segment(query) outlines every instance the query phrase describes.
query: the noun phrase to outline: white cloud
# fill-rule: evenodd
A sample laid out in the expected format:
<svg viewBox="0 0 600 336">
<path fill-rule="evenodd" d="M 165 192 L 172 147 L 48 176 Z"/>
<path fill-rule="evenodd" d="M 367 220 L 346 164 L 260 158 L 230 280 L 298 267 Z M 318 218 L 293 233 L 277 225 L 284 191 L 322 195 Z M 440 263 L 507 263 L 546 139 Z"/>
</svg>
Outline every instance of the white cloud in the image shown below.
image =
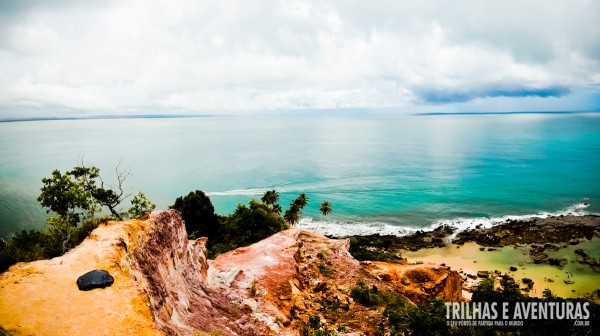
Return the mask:
<svg viewBox="0 0 600 336">
<path fill-rule="evenodd" d="M 571 102 L 570 108 L 581 108 L 567 93 L 587 92 L 586 97 L 599 96 L 600 79 L 600 3 L 583 0 L 477 2 L 467 1 L 370 2 L 352 1 L 294 1 L 210 2 L 189 0 L 174 2 L 128 0 L 109 2 L 81 2 L 64 0 L 56 3 L 40 1 L 26 2 L 2 9 L 0 22 L 0 114 L 27 108 L 40 113 L 52 113 L 52 108 L 71 109 L 76 113 L 119 113 L 133 110 L 154 111 L 158 113 L 241 111 L 317 108 L 395 108 L 407 110 L 497 109 L 500 103 L 508 109 L 561 106 L 556 100 Z"/>
</svg>

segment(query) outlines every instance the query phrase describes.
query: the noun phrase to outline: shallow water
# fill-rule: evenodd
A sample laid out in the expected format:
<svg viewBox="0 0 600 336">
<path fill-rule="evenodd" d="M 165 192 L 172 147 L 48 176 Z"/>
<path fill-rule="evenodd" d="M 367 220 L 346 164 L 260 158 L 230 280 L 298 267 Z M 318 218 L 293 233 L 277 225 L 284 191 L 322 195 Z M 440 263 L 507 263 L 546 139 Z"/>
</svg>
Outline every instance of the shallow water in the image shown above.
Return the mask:
<svg viewBox="0 0 600 336">
<path fill-rule="evenodd" d="M 425 263 L 431 262 L 437 265 L 442 261 L 453 269 L 476 275 L 478 270 L 486 270 L 492 272 L 498 269 L 502 274 L 508 273 L 518 281 L 521 288 L 527 287 L 520 281 L 524 278 L 531 278 L 534 282 L 534 288 L 528 295 L 541 297 L 544 289 L 549 288 L 554 294 L 564 298 L 573 297 L 580 297 L 587 293 L 600 289 L 598 281 L 600 274 L 588 265 L 581 264 L 574 259 L 578 256 L 573 252 L 577 249 L 582 249 L 591 257 L 600 258 L 600 238 L 595 238 L 590 241 L 584 241 L 577 245 L 571 246 L 555 251 L 546 250 L 550 258 L 567 258 L 568 262 L 562 269 L 558 267 L 545 264 L 532 264 L 526 248 L 503 247 L 495 251 L 480 251 L 481 246 L 475 243 L 468 243 L 458 248 L 451 246 L 444 248 L 425 249 L 415 252 L 406 251 L 401 254 L 410 262 L 421 261 Z M 574 280 L 574 284 L 566 285 L 563 280 Z M 517 267 L 517 271 L 510 272 L 510 266 Z M 546 280 L 552 279 L 553 283 Z M 572 276 L 565 273 L 570 272 Z"/>
</svg>

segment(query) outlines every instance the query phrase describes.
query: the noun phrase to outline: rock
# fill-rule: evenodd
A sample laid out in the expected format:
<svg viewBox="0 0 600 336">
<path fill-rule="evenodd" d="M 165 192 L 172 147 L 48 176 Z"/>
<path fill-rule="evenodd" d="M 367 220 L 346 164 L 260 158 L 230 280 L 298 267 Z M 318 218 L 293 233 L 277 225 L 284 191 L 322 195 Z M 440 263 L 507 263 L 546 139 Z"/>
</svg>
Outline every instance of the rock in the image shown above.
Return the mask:
<svg viewBox="0 0 600 336">
<path fill-rule="evenodd" d="M 568 280 L 564 280 L 564 283 L 567 284 L 574 284 L 575 282 L 575 281 L 567 279 Z"/>
<path fill-rule="evenodd" d="M 528 284 L 532 282 L 532 279 L 528 278 L 523 278 L 522 281 L 524 284 Z"/>
<path fill-rule="evenodd" d="M 573 239 L 569 241 L 570 246 L 571 245 L 575 245 L 579 244 L 579 240 L 577 239 Z"/>
<path fill-rule="evenodd" d="M 534 264 L 540 264 L 544 262 L 545 262 L 548 257 L 548 254 L 542 252 L 538 252 L 530 251 L 530 255 L 532 260 Z"/>
<path fill-rule="evenodd" d="M 257 303 L 256 300 L 250 299 L 245 299 L 240 306 L 240 308 L 243 312 L 250 313 L 254 311 L 257 307 Z"/>
<path fill-rule="evenodd" d="M 508 269 L 513 272 L 518 270 L 517 267 L 512 266 Z"/>
<path fill-rule="evenodd" d="M 575 249 L 575 254 L 579 255 L 585 258 L 586 256 L 587 258 L 587 253 L 586 253 L 581 249 L 577 249 L 576 251 Z"/>
<path fill-rule="evenodd" d="M 467 274 L 467 277 L 473 280 L 476 280 L 477 278 L 477 276 L 472 274 Z"/>
<path fill-rule="evenodd" d="M 103 270 L 94 270 L 84 274 L 77 279 L 77 283 L 79 290 L 84 291 L 91 290 L 97 288 L 104 288 L 110 286 L 114 283 L 114 279 L 107 271 Z"/>
<path fill-rule="evenodd" d="M 443 298 L 446 301 L 464 301 L 462 294 L 463 280 L 458 272 L 447 268 L 425 265 L 405 265 L 393 264 L 382 262 L 372 262 L 367 269 L 367 270 L 381 279 L 387 279 L 387 282 L 399 293 L 404 295 L 414 302 L 419 303 L 428 304 L 432 298 L 437 297 Z M 378 290 L 371 285 L 370 293 L 383 292 L 385 287 L 379 286 Z"/>
<path fill-rule="evenodd" d="M 317 292 L 323 292 L 327 291 L 328 287 L 328 286 L 327 282 L 320 282 L 315 286 L 314 291 Z"/>
<path fill-rule="evenodd" d="M 487 249 L 487 251 L 496 251 L 499 249 L 495 248 L 490 247 L 490 248 Z"/>
<path fill-rule="evenodd" d="M 549 258 L 548 261 L 549 264 L 553 266 L 557 266 L 562 268 L 563 266 L 567 264 L 568 260 L 565 258 L 561 259 L 553 258 Z"/>
<path fill-rule="evenodd" d="M 478 271 L 477 274 L 478 277 L 481 278 L 488 278 L 489 276 L 489 272 L 487 271 Z"/>
</svg>

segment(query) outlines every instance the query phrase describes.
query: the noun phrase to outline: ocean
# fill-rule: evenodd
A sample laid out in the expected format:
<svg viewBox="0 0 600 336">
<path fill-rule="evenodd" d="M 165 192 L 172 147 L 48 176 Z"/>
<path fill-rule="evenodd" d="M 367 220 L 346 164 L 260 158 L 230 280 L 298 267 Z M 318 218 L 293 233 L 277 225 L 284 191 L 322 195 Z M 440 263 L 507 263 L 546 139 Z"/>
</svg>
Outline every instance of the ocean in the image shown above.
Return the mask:
<svg viewBox="0 0 600 336">
<path fill-rule="evenodd" d="M 492 225 L 503 218 L 568 213 L 580 214 L 600 213 L 600 113 L 527 113 L 523 114 L 357 115 L 231 116 L 221 117 L 54 120 L 0 122 L 0 236 L 6 236 L 15 230 L 43 228 L 46 213 L 37 202 L 42 178 L 49 176 L 54 169 L 69 170 L 81 159 L 100 168 L 106 181 L 111 181 L 116 164 L 129 171 L 126 187 L 134 194 L 141 190 L 163 210 L 179 197 L 197 189 L 206 191 L 219 214 L 231 213 L 239 203 L 245 203 L 271 189 L 279 191 L 283 209 L 300 193 L 306 193 L 309 201 L 299 226 L 335 235 L 380 233 L 401 234 L 446 223 L 461 227 L 483 224 Z M 319 204 L 326 200 L 332 203 L 333 213 L 323 220 L 319 212 Z"/>
</svg>

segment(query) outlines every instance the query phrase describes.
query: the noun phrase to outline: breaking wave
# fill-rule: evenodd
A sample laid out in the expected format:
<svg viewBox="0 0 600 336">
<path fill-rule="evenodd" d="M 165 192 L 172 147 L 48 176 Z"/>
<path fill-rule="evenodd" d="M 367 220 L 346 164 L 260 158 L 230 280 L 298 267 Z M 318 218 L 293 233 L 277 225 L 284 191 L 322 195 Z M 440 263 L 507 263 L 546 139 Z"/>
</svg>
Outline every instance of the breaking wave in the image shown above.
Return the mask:
<svg viewBox="0 0 600 336">
<path fill-rule="evenodd" d="M 225 191 L 210 192 L 206 192 L 207 197 L 208 196 L 248 196 L 263 195 L 266 191 L 271 189 L 261 188 L 256 188 L 254 189 L 240 189 Z"/>
<path fill-rule="evenodd" d="M 527 220 L 533 218 L 545 218 L 563 215 L 582 216 L 591 214 L 585 210 L 591 205 L 586 202 L 572 205 L 561 211 L 555 212 L 542 212 L 537 214 L 523 215 L 511 215 L 500 217 L 484 218 L 486 217 L 472 218 L 463 218 L 445 219 L 439 220 L 425 227 L 404 227 L 390 224 L 383 222 L 349 222 L 330 220 L 325 221 L 316 219 L 311 217 L 303 217 L 297 225 L 298 228 L 317 231 L 322 234 L 335 237 L 342 237 L 356 235 L 370 235 L 374 234 L 402 236 L 408 235 L 420 230 L 425 231 L 430 231 L 436 229 L 437 227 L 446 225 L 457 229 L 456 233 L 465 230 L 477 228 L 487 228 L 502 224 L 512 220 Z"/>
</svg>

